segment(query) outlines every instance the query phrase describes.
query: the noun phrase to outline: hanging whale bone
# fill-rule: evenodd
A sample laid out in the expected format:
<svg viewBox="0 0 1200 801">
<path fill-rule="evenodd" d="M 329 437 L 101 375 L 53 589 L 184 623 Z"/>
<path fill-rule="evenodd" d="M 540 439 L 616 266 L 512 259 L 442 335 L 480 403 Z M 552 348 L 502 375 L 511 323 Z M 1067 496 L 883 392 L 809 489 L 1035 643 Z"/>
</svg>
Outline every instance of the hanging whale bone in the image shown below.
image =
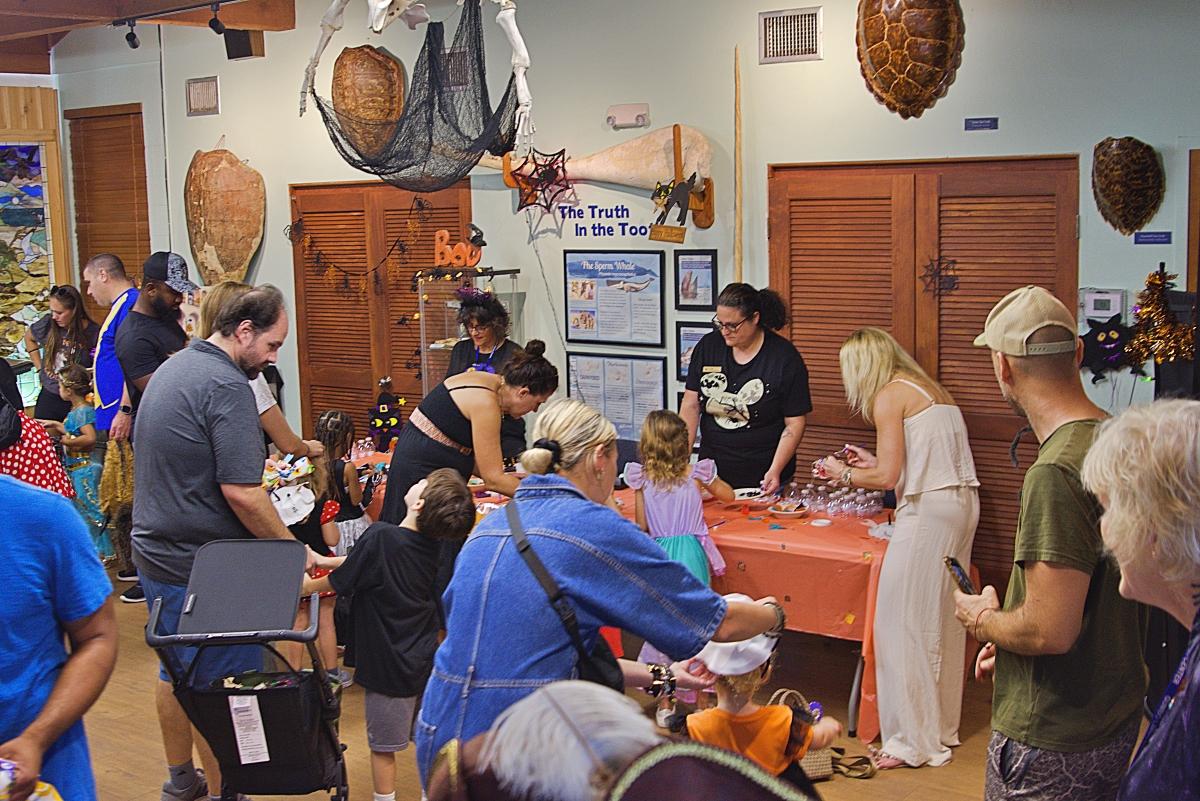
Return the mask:
<svg viewBox="0 0 1200 801">
<path fill-rule="evenodd" d="M 889 109 L 904 118 L 917 117 L 943 97 L 954 80 L 960 63 L 964 40 L 963 14 L 956 0 L 859 0 L 856 29 L 857 54 L 861 71 L 870 92 Z"/>
<path fill-rule="evenodd" d="M 1092 183 L 1093 194 L 1100 213 L 1111 226 L 1123 234 L 1128 235 L 1144 227 L 1156 213 L 1164 196 L 1165 180 L 1158 153 L 1149 145 L 1133 137 L 1109 138 L 1095 145 L 1093 156 Z"/>
</svg>

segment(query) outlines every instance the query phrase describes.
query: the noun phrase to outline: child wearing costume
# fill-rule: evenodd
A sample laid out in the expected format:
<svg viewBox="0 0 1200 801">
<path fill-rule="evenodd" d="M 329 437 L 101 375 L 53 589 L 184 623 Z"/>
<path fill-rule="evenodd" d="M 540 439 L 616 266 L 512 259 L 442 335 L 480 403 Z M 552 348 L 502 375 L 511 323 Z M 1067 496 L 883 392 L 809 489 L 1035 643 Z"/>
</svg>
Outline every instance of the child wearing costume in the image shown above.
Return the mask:
<svg viewBox="0 0 1200 801">
<path fill-rule="evenodd" d="M 717 706 L 687 715 L 683 732 L 691 739 L 738 753 L 752 760 L 768 772 L 801 786 L 808 784 L 797 762 L 810 750 L 827 747 L 842 734 L 842 724 L 830 717 L 799 712 L 792 707 L 779 704 L 760 705 L 754 701 L 755 693 L 770 680 L 777 638 L 762 634 L 744 641 L 723 643 L 710 642 L 697 656 L 717 678 Z M 729 601 L 746 601 L 749 597 L 736 593 L 724 596 Z"/>
</svg>

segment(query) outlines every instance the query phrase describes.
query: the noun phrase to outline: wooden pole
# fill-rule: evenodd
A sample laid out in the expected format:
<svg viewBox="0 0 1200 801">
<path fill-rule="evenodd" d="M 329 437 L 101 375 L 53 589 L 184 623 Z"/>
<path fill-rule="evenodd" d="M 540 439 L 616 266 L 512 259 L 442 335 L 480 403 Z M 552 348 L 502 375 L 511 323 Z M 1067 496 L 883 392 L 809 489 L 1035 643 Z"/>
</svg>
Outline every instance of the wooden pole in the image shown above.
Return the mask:
<svg viewBox="0 0 1200 801">
<path fill-rule="evenodd" d="M 735 44 L 734 59 L 734 88 L 735 92 L 734 103 L 734 165 L 735 195 L 734 199 L 735 211 L 734 252 L 734 282 L 743 282 L 743 179 L 741 101 L 740 60 L 740 48 Z"/>
</svg>

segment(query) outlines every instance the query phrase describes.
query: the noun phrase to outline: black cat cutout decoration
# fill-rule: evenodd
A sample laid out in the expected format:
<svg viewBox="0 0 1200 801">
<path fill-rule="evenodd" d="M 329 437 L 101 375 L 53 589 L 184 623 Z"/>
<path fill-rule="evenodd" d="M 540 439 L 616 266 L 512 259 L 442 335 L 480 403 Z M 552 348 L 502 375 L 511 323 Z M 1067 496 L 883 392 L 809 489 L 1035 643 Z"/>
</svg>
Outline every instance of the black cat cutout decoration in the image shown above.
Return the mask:
<svg viewBox="0 0 1200 801">
<path fill-rule="evenodd" d="M 1087 319 L 1089 330 L 1081 337 L 1084 343 L 1082 367 L 1089 369 L 1093 374 L 1092 383 L 1099 383 L 1105 379 L 1108 373 L 1132 366 L 1134 375 L 1141 374 L 1140 366 L 1133 365 L 1126 352 L 1126 346 L 1133 334 L 1133 329 L 1123 324 L 1119 313 L 1105 320 Z"/>
</svg>

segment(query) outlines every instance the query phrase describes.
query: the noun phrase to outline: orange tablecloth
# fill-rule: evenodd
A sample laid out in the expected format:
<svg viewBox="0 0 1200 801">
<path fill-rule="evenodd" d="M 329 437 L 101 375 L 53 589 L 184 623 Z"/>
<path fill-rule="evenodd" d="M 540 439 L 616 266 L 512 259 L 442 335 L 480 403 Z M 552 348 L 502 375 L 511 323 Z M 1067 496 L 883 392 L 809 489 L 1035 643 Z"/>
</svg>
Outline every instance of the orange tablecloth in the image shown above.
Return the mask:
<svg viewBox="0 0 1200 801">
<path fill-rule="evenodd" d="M 713 501 L 705 505 L 705 516 L 713 538 L 727 563 L 725 576 L 713 578 L 714 589 L 721 593 L 740 592 L 755 598 L 773 594 L 787 612 L 787 627 L 791 630 L 863 642 L 864 669 L 857 733 L 865 743 L 874 739 L 879 730 L 872 631 L 878 583 L 887 541 L 868 536 L 866 522 L 854 519 L 834 519 L 828 527 L 813 526 L 810 519 L 778 519 L 765 512 L 740 507 L 731 509 Z M 634 506 L 632 490 L 617 492 L 626 516 L 632 517 Z"/>
<path fill-rule="evenodd" d="M 864 665 L 857 734 L 866 743 L 874 739 L 879 730 L 872 630 L 878 583 L 887 541 L 868 536 L 864 521 L 836 518 L 829 527 L 812 526 L 810 519 L 776 519 L 768 513 L 740 508 L 728 509 L 716 502 L 705 505 L 705 515 L 714 539 L 728 564 L 725 577 L 714 577 L 714 587 L 719 593 L 741 592 L 755 598 L 773 594 L 785 608 L 790 630 L 862 642 Z M 378 521 L 387 481 L 380 482 L 367 512 Z M 632 489 L 615 493 L 623 505 L 623 513 L 632 520 L 634 513 L 634 497 Z M 355 460 L 356 465 L 389 463 L 391 454 L 377 453 Z"/>
</svg>

